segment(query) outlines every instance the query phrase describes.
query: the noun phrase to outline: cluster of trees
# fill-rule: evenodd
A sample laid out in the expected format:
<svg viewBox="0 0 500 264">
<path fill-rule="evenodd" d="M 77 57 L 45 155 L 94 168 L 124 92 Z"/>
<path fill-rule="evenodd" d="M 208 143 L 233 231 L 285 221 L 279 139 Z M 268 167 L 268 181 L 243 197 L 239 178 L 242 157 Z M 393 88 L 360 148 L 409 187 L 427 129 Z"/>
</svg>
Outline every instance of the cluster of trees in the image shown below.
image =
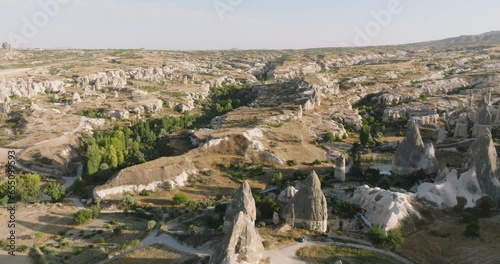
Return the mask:
<svg viewBox="0 0 500 264">
<path fill-rule="evenodd" d="M 212 88 L 211 91 L 210 104 L 204 106 L 205 114 L 210 119 L 218 115 L 222 115 L 232 110 L 248 104 L 254 99 L 251 95 L 251 90 L 249 85 L 238 86 L 234 85 L 230 85 L 219 88 Z"/>
<path fill-rule="evenodd" d="M 42 190 L 41 185 L 41 176 L 37 174 L 26 173 L 28 174 L 21 174 L 16 177 L 15 185 L 9 185 L 8 180 L 0 185 L 0 199 L 1 203 L 5 205 L 9 202 L 10 195 L 13 187 L 16 195 L 16 201 L 20 200 L 21 201 L 29 203 L 30 202 L 37 202 L 41 201 L 43 192 L 44 193 L 51 197 L 53 202 L 57 202 L 62 201 L 65 195 L 65 188 L 58 183 L 49 183 L 46 188 Z"/>
<path fill-rule="evenodd" d="M 124 126 L 118 126 L 111 130 L 87 139 L 80 146 L 82 154 L 84 153 L 86 168 L 86 174 L 89 176 L 99 176 L 105 180 L 119 169 L 138 164 L 163 156 L 167 156 L 171 155 L 171 150 L 168 146 L 169 135 L 173 132 L 186 129 L 192 126 L 197 118 L 186 113 L 179 117 L 166 116 L 160 119 L 153 119 L 145 121 L 139 120 L 130 127 Z"/>
</svg>

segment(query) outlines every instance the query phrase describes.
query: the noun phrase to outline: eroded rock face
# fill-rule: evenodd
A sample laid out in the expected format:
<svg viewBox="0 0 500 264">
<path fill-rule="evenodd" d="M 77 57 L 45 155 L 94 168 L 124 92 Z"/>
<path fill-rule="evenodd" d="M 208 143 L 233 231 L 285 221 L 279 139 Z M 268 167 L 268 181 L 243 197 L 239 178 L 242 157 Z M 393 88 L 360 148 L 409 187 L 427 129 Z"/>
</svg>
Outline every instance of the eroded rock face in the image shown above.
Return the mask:
<svg viewBox="0 0 500 264">
<path fill-rule="evenodd" d="M 465 207 L 470 208 L 476 206 L 477 200 L 484 196 L 488 196 L 498 204 L 500 201 L 500 183 L 498 179 L 497 154 L 488 129 L 485 129 L 482 133 L 470 147 L 463 161 L 462 168 L 463 173 L 459 175 L 456 170 L 445 168 L 440 171 L 438 179 L 435 184 L 429 183 L 425 183 L 419 186 L 417 193 L 417 197 L 424 199 L 438 207 L 445 208 L 455 207 L 458 204 L 457 197 L 463 197 L 466 202 Z"/>
<path fill-rule="evenodd" d="M 413 198 L 411 195 L 402 193 L 394 192 L 378 188 L 371 188 L 366 185 L 357 188 L 351 200 L 355 204 L 360 205 L 365 211 L 364 216 L 374 225 L 378 225 L 387 231 L 399 226 L 400 221 L 411 215 L 414 215 L 420 218 L 420 214 L 414 208 L 412 204 Z"/>
<path fill-rule="evenodd" d="M 251 189 L 247 181 L 244 181 L 239 189 L 235 193 L 232 201 L 227 208 L 224 218 L 224 229 L 228 228 L 235 220 L 239 212 L 243 212 L 253 223 L 256 219 L 256 210 L 255 201 L 252 195 Z"/>
<path fill-rule="evenodd" d="M 298 225 L 303 225 L 310 230 L 322 232 L 326 232 L 327 228 L 327 221 L 328 215 L 326 199 L 322 190 L 320 181 L 315 171 L 313 171 L 306 179 L 299 190 L 294 196 L 287 206 L 284 211 L 284 215 L 287 222 L 295 226 Z"/>
<path fill-rule="evenodd" d="M 346 179 L 345 166 L 346 161 L 344 155 L 340 155 L 336 160 L 336 166 L 334 175 L 335 179 L 345 182 Z"/>
<path fill-rule="evenodd" d="M 5 41 L 2 45 L 2 49 L 8 51 L 12 50 L 11 49 L 11 47 L 10 43 L 6 42 Z"/>
<path fill-rule="evenodd" d="M 462 168 L 468 172 L 473 172 L 477 178 L 480 187 L 483 193 L 491 197 L 492 199 L 497 200 L 500 196 L 500 184 L 498 178 L 497 153 L 493 143 L 491 134 L 489 130 L 485 128 L 474 143 L 470 147 L 463 161 Z"/>
<path fill-rule="evenodd" d="M 479 137 L 483 132 L 486 128 L 491 130 L 492 122 L 492 115 L 488 108 L 488 106 L 486 102 L 482 102 L 481 106 L 480 107 L 477 111 L 472 134 L 473 137 Z"/>
<path fill-rule="evenodd" d="M 100 89 L 104 87 L 124 88 L 127 83 L 127 74 L 122 70 L 118 70 L 116 71 L 100 72 L 92 74 L 79 78 L 78 77 L 77 83 L 79 87 L 84 88 L 91 87 L 95 87 L 96 89 Z"/>
<path fill-rule="evenodd" d="M 255 264 L 259 263 L 264 249 L 262 243 L 260 236 L 254 226 L 256 215 L 255 202 L 252 195 L 250 187 L 245 180 L 242 185 L 236 192 L 233 200 L 227 209 L 224 219 L 224 228 L 225 236 L 222 242 L 218 246 L 210 259 L 210 264 L 233 264 L 240 263 Z"/>
<path fill-rule="evenodd" d="M 20 97 L 27 98 L 31 98 L 39 94 L 48 92 L 55 93 L 66 93 L 64 82 L 59 80 L 51 81 L 46 80 L 42 81 L 38 81 L 31 78 L 20 78 L 2 79 L 0 82 L 0 101 L 2 101 L 6 98 L 14 95 Z"/>
<path fill-rule="evenodd" d="M 402 176 L 409 176 L 420 170 L 427 174 L 433 173 L 437 171 L 437 160 L 435 156 L 433 144 L 425 146 L 422 140 L 419 129 L 416 124 L 412 124 L 404 139 L 399 144 L 395 153 L 392 165 L 392 171 L 396 174 Z"/>
</svg>

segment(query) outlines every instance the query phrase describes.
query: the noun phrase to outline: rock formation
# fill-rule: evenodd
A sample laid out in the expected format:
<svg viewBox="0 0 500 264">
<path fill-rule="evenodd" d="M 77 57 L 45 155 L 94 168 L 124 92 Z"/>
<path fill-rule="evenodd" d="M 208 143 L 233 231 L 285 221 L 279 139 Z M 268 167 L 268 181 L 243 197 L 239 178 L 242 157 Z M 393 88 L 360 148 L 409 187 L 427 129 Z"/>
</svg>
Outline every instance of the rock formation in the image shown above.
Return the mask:
<svg viewBox="0 0 500 264">
<path fill-rule="evenodd" d="M 81 102 L 82 101 L 80 96 L 79 93 L 75 92 L 72 97 L 72 102 L 73 104 L 77 104 Z"/>
<path fill-rule="evenodd" d="M 411 215 L 414 215 L 420 218 L 420 214 L 413 208 L 413 197 L 409 194 L 394 192 L 378 188 L 371 188 L 366 185 L 357 188 L 351 200 L 353 203 L 359 205 L 364 211 L 364 216 L 374 225 L 379 225 L 386 231 L 390 230 L 399 226 L 400 221 Z"/>
<path fill-rule="evenodd" d="M 14 78 L 4 79 L 0 80 L 0 101 L 4 101 L 6 97 L 14 96 L 13 95 L 24 98 L 31 98 L 39 94 L 46 93 L 58 93 L 62 94 L 66 92 L 64 82 L 59 80 L 51 81 L 46 80 L 42 81 L 35 80 L 30 77 L 28 78 Z"/>
<path fill-rule="evenodd" d="M 498 204 L 500 201 L 500 183 L 498 179 L 497 154 L 489 130 L 485 129 L 470 147 L 463 161 L 462 168 L 463 173 L 459 176 L 457 170 L 453 170 L 446 168 L 442 169 L 439 174 L 439 180 L 434 183 L 424 183 L 418 187 L 417 197 L 424 199 L 438 207 L 445 208 L 455 207 L 458 203 L 457 198 L 462 196 L 466 201 L 465 207 L 470 208 L 476 206 L 477 200 L 484 196 L 488 196 Z"/>
<path fill-rule="evenodd" d="M 302 225 L 308 229 L 321 232 L 326 232 L 327 228 L 327 221 L 328 215 L 326 199 L 322 190 L 320 181 L 315 171 L 312 171 L 310 175 L 306 179 L 299 190 L 294 196 L 284 210 L 284 215 L 287 222 L 295 226 L 300 226 Z"/>
<path fill-rule="evenodd" d="M 500 198 L 500 185 L 498 177 L 499 176 L 497 164 L 497 154 L 495 146 L 493 143 L 491 134 L 489 129 L 484 129 L 479 136 L 471 146 L 463 160 L 462 168 L 467 176 L 468 173 L 476 177 L 482 193 L 489 196 L 495 201 Z"/>
<path fill-rule="evenodd" d="M 491 129 L 492 125 L 492 116 L 488 108 L 488 105 L 485 98 L 480 105 L 481 105 L 478 109 L 476 113 L 476 115 L 474 125 L 472 132 L 472 137 L 477 138 L 487 127 L 487 129 Z"/>
<path fill-rule="evenodd" d="M 11 49 L 11 47 L 10 43 L 6 42 L 5 41 L 2 45 L 2 49 L 8 51 L 12 50 Z"/>
<path fill-rule="evenodd" d="M 210 264 L 233 264 L 240 263 L 255 264 L 259 263 L 264 249 L 262 243 L 261 239 L 254 225 L 256 215 L 255 202 L 252 195 L 250 187 L 245 180 L 242 185 L 235 194 L 233 200 L 227 209 L 224 219 L 224 228 L 225 236 L 222 242 L 217 247 L 210 259 Z"/>
<path fill-rule="evenodd" d="M 435 156 L 433 144 L 425 146 L 422 140 L 419 129 L 416 124 L 412 124 L 404 139 L 399 144 L 395 153 L 392 165 L 392 172 L 401 176 L 409 176 L 420 170 L 421 170 L 426 174 L 430 174 L 437 171 L 437 160 Z"/>
<path fill-rule="evenodd" d="M 467 117 L 463 117 L 456 121 L 454 136 L 456 138 L 468 138 L 468 125 L 469 121 Z"/>
<path fill-rule="evenodd" d="M 334 175 L 335 179 L 339 180 L 340 181 L 345 182 L 346 178 L 346 174 L 345 170 L 346 170 L 345 166 L 346 161 L 344 156 L 342 153 L 336 160 L 336 165 Z"/>
</svg>

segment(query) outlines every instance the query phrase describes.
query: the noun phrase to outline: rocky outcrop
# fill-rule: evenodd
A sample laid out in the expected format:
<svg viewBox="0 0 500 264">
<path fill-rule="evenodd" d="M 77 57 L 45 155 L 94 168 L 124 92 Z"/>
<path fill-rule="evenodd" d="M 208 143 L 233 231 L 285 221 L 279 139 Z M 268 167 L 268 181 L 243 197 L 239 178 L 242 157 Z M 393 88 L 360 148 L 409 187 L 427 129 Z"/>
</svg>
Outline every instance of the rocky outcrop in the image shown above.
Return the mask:
<svg viewBox="0 0 500 264">
<path fill-rule="evenodd" d="M 292 186 L 289 186 L 282 191 L 281 191 L 277 198 L 278 203 L 283 206 L 279 206 L 283 208 L 288 204 L 289 204 L 297 192 L 298 190 Z"/>
<path fill-rule="evenodd" d="M 408 176 L 412 175 L 421 169 L 426 174 L 430 174 L 437 171 L 437 160 L 435 156 L 434 148 L 432 144 L 425 146 L 423 142 L 417 124 L 412 124 L 404 139 L 398 144 L 392 163 L 392 172 L 401 176 Z"/>
<path fill-rule="evenodd" d="M 2 79 L 0 82 L 0 101 L 4 101 L 6 97 L 16 96 L 26 98 L 31 98 L 39 94 L 48 93 L 66 93 L 64 82 L 59 80 L 53 81 L 44 80 L 42 81 L 35 80 L 31 78 L 20 78 Z"/>
<path fill-rule="evenodd" d="M 72 98 L 72 104 L 77 104 L 82 102 L 80 101 L 82 101 L 80 96 L 78 92 L 74 92 Z"/>
<path fill-rule="evenodd" d="M 124 88 L 127 84 L 127 74 L 122 70 L 117 70 L 115 71 L 100 72 L 81 77 L 77 79 L 77 86 L 83 88 L 88 88 L 93 87 L 96 89 L 100 89 L 103 87 Z"/>
<path fill-rule="evenodd" d="M 189 156 L 176 156 L 174 157 L 166 157 L 123 169 L 115 176 L 110 179 L 106 183 L 95 188 L 93 192 L 94 198 L 102 200 L 109 199 L 113 196 L 128 193 L 139 192 L 143 190 L 153 190 L 157 188 L 164 187 L 167 181 L 173 187 L 184 186 L 190 175 L 197 175 L 197 170 Z"/>
<path fill-rule="evenodd" d="M 457 170 L 445 168 L 441 169 L 435 183 L 426 183 L 422 184 L 418 187 L 417 196 L 441 208 L 451 208 L 458 204 L 457 198 L 461 197 L 466 200 L 465 207 L 468 208 L 474 207 L 479 199 L 484 196 L 488 196 L 498 204 L 500 201 L 500 183 L 498 179 L 497 154 L 489 130 L 485 129 L 470 147 L 463 161 L 462 168 L 462 172 L 459 176 Z"/>
<path fill-rule="evenodd" d="M 472 130 L 472 137 L 476 138 L 486 129 L 491 129 L 492 125 L 492 115 L 488 108 L 488 104 L 487 103 L 483 101 L 483 102 L 477 111 L 475 119 L 474 126 Z"/>
<path fill-rule="evenodd" d="M 130 115 L 130 112 L 124 109 L 119 109 L 115 110 L 105 110 L 103 115 L 109 118 L 124 119 L 124 120 L 129 119 Z"/>
<path fill-rule="evenodd" d="M 467 174 L 475 175 L 479 184 L 482 193 L 487 195 L 496 201 L 500 196 L 500 185 L 498 177 L 499 173 L 497 165 L 497 154 L 495 146 L 493 143 L 491 134 L 489 129 L 484 129 L 479 136 L 470 147 L 463 161 L 462 168 L 465 172 Z"/>
<path fill-rule="evenodd" d="M 320 181 L 315 171 L 313 171 L 305 180 L 296 194 L 284 210 L 284 215 L 287 222 L 288 223 L 295 226 L 303 226 L 310 230 L 322 232 L 326 232 L 327 228 L 327 224 L 328 212 L 326 199 L 322 190 Z"/>
<path fill-rule="evenodd" d="M 5 41 L 2 45 L 2 49 L 8 51 L 10 51 L 12 49 L 10 43 L 6 42 Z"/>
<path fill-rule="evenodd" d="M 378 188 L 371 188 L 366 185 L 357 188 L 354 193 L 351 202 L 360 206 L 364 211 L 364 216 L 372 223 L 370 224 L 381 226 L 386 231 L 396 228 L 400 225 L 401 221 L 407 217 L 414 215 L 419 218 L 421 217 L 417 210 L 414 207 L 414 198 L 409 194 L 394 192 Z"/>
<path fill-rule="evenodd" d="M 224 228 L 225 236 L 223 240 L 217 247 L 210 259 L 210 264 L 235 264 L 239 263 L 254 264 L 259 263 L 264 249 L 262 243 L 260 236 L 254 226 L 256 215 L 255 202 L 252 195 L 250 187 L 245 180 L 242 185 L 235 194 L 233 200 L 227 209 L 224 218 Z"/>
<path fill-rule="evenodd" d="M 252 195 L 250 186 L 247 181 L 244 181 L 240 187 L 233 196 L 232 202 L 228 206 L 224 218 L 224 226 L 225 230 L 234 223 L 239 213 L 242 212 L 253 222 L 256 220 L 256 210 L 255 201 Z"/>
<path fill-rule="evenodd" d="M 302 77 L 308 74 L 321 72 L 322 67 L 315 63 L 309 63 L 305 65 L 292 65 L 278 66 L 267 73 L 267 78 L 272 79 L 292 79 Z"/>
<path fill-rule="evenodd" d="M 468 128 L 469 119 L 465 116 L 456 121 L 455 129 L 454 134 L 455 139 L 456 138 L 468 138 L 468 133 L 469 135 Z"/>
<path fill-rule="evenodd" d="M 336 179 L 342 182 L 345 182 L 346 178 L 346 167 L 345 169 L 346 163 L 345 165 L 346 161 L 345 158 L 343 154 L 341 154 L 336 160 L 335 164 L 336 164 L 334 175 L 335 179 Z"/>
</svg>

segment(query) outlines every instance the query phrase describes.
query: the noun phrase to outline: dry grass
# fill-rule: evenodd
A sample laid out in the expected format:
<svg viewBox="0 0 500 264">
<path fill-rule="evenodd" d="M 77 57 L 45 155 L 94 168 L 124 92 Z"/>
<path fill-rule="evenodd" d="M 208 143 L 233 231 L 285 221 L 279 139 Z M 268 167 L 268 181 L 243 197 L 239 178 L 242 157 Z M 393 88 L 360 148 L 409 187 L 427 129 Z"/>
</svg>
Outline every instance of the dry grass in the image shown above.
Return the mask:
<svg viewBox="0 0 500 264">
<path fill-rule="evenodd" d="M 424 228 L 423 230 L 409 237 L 405 238 L 405 242 L 400 249 L 401 253 L 423 264 L 427 263 L 434 264 L 446 264 L 451 263 L 455 264 L 478 263 L 494 263 L 499 263 L 500 255 L 500 219 L 498 216 L 487 219 L 480 219 L 480 231 L 481 237 L 476 239 L 467 238 L 463 234 L 466 225 L 460 221 L 461 217 L 447 217 L 439 219 L 433 224 Z M 444 238 L 431 233 L 434 230 L 441 234 L 449 234 L 449 236 Z"/>
<path fill-rule="evenodd" d="M 342 263 L 349 264 L 394 264 L 399 263 L 394 260 L 388 257 L 369 251 L 364 250 L 333 246 L 311 246 L 307 247 L 304 247 L 298 250 L 296 254 L 304 261 L 311 264 L 326 264 L 333 263 L 340 260 Z"/>
<path fill-rule="evenodd" d="M 138 263 L 143 264 L 162 264 L 166 263 L 173 264 L 183 264 L 194 263 L 196 260 L 198 258 L 194 256 L 176 252 L 168 249 L 160 245 L 154 245 L 149 247 L 143 248 L 132 253 L 128 254 L 121 258 L 109 262 L 109 264 L 134 264 Z"/>
</svg>

